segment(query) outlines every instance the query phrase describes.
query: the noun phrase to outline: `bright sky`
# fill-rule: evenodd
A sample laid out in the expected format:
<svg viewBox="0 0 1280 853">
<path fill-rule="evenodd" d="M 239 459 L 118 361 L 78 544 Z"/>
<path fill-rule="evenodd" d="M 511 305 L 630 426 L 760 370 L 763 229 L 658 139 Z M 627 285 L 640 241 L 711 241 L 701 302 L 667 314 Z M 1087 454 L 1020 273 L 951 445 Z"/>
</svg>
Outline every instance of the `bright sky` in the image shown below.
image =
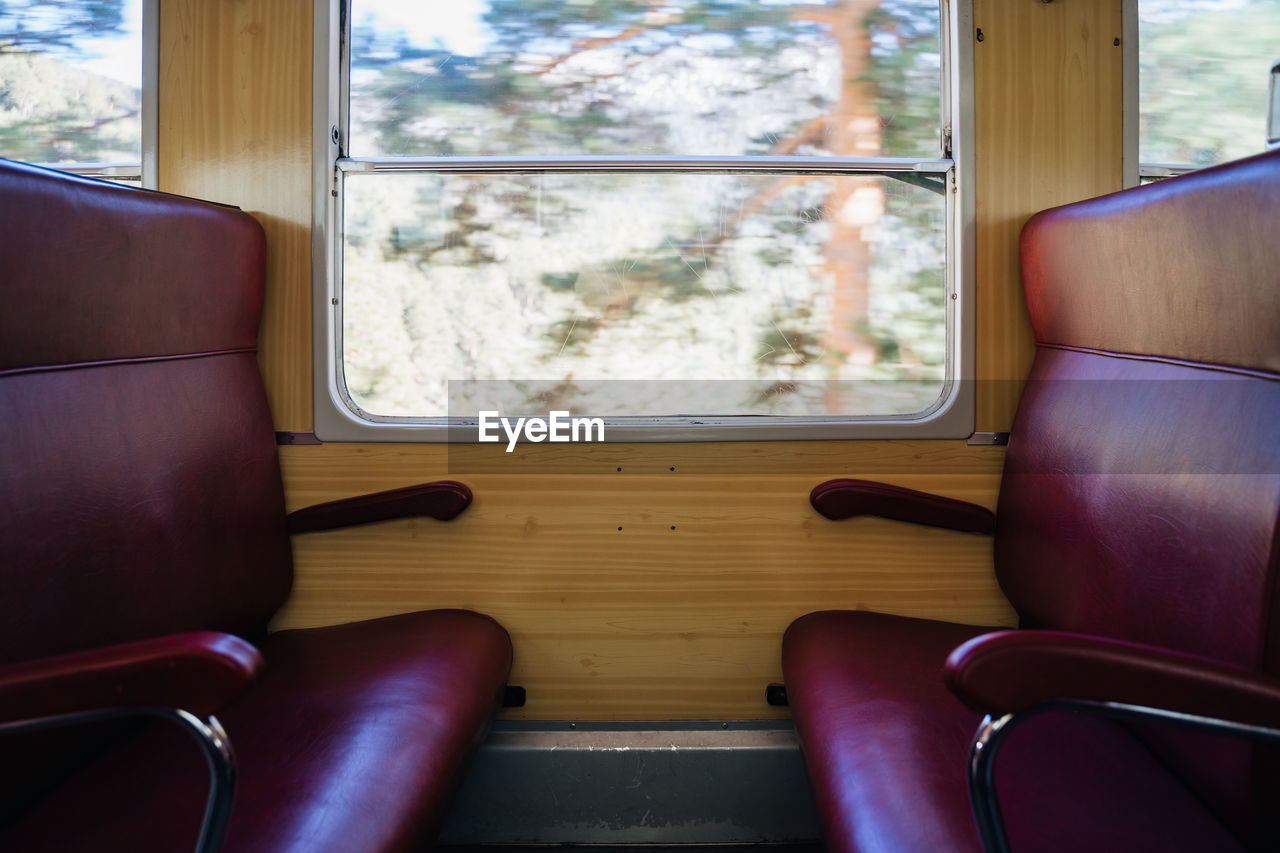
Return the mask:
<svg viewBox="0 0 1280 853">
<path fill-rule="evenodd" d="M 141 0 L 129 0 L 124 6 L 123 36 L 99 39 L 87 39 L 80 42 L 84 58 L 77 57 L 72 59 L 75 64 L 95 72 L 124 82 L 136 88 L 141 86 Z"/>
<path fill-rule="evenodd" d="M 482 18 L 489 8 L 485 0 L 430 0 L 424 3 L 407 3 L 402 0 L 353 0 L 353 21 L 362 21 L 372 16 L 374 26 L 379 29 L 404 30 L 411 43 L 423 46 L 433 45 L 438 39 L 450 51 L 465 55 L 476 55 L 493 36 Z"/>
<path fill-rule="evenodd" d="M 381 29 L 404 31 L 412 43 L 431 46 L 438 40 L 449 50 L 466 55 L 475 55 L 493 36 L 482 19 L 489 6 L 485 0 L 432 0 L 426 3 L 407 3 L 402 0 L 353 0 L 355 21 L 372 17 L 374 26 Z M 138 88 L 141 78 L 141 0 L 130 0 L 124 6 L 124 36 L 82 40 L 83 56 L 70 59 L 78 65 Z"/>
</svg>

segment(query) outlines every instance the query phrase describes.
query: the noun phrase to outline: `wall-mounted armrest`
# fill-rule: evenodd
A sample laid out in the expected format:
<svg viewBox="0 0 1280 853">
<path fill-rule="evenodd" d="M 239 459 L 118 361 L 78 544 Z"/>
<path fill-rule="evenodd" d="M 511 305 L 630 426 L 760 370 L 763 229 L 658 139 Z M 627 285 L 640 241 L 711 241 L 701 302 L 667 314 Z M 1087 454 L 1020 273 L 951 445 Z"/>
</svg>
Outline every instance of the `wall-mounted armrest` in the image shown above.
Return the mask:
<svg viewBox="0 0 1280 853">
<path fill-rule="evenodd" d="M 0 725 L 17 721 L 128 707 L 159 707 L 180 709 L 202 717 L 212 715 L 239 697 L 259 673 L 263 660 L 254 646 L 234 636 L 210 631 L 161 637 L 34 660 L 0 667 Z"/>
<path fill-rule="evenodd" d="M 295 534 L 407 517 L 428 516 L 444 522 L 453 519 L 469 506 L 472 500 L 472 493 L 468 487 L 460 483 L 449 481 L 440 481 L 342 499 L 297 510 L 288 516 L 288 532 Z"/>
<path fill-rule="evenodd" d="M 1202 658 L 1126 642 L 1063 632 L 1029 630 L 1000 632 L 977 637 L 956 648 L 946 661 L 945 676 L 949 688 L 969 707 L 994 717 L 1022 712 L 1045 703 L 1057 701 L 1105 702 L 1148 707 L 1262 727 L 1280 727 L 1280 678 L 1235 668 Z"/>
<path fill-rule="evenodd" d="M 830 519 L 837 520 L 863 515 L 870 515 L 973 533 L 991 534 L 995 527 L 995 516 L 991 511 L 976 504 L 873 481 L 846 479 L 837 479 L 820 484 L 810 493 L 810 502 L 819 513 Z"/>
</svg>

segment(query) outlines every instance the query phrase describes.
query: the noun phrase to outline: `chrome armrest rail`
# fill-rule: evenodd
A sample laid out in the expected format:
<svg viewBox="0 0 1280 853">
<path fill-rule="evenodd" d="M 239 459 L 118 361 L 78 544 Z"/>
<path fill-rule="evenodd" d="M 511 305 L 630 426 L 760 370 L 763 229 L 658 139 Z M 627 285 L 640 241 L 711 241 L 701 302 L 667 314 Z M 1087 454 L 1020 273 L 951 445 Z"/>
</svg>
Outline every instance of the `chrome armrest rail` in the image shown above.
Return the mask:
<svg viewBox="0 0 1280 853">
<path fill-rule="evenodd" d="M 976 732 L 971 748 L 968 770 L 968 780 L 971 803 L 984 848 L 989 853 L 1007 853 L 1010 849 L 1001 814 L 994 778 L 995 762 L 998 751 L 1007 736 L 1019 723 L 1039 713 L 1062 710 L 1084 713 L 1107 718 L 1162 722 L 1177 726 L 1258 740 L 1280 743 L 1280 728 L 1263 727 L 1227 720 L 1184 713 L 1161 708 L 1122 703 L 1078 700 L 1059 700 L 1038 705 L 1022 712 L 1007 714 L 995 719 L 987 714 Z"/>
<path fill-rule="evenodd" d="M 217 853 L 223 840 L 233 801 L 236 772 L 235 758 L 229 739 L 217 718 L 212 715 L 204 719 L 182 709 L 163 707 L 128 707 L 95 710 L 0 724 L 0 735 L 26 733 L 75 725 L 141 716 L 156 717 L 176 724 L 194 738 L 199 745 L 209 773 L 209 789 L 205 809 L 195 847 L 195 853 Z"/>
</svg>

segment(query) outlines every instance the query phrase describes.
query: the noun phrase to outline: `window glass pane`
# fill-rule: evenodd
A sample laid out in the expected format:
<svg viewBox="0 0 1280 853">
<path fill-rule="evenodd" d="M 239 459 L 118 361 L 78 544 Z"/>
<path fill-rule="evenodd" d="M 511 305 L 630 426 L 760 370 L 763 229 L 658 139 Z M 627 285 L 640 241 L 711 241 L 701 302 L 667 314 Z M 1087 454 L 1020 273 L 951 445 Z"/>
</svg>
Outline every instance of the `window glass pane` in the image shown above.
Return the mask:
<svg viewBox="0 0 1280 853">
<path fill-rule="evenodd" d="M 451 0 L 424 11 L 420 4 L 390 0 L 353 0 L 350 155 L 439 155 L 443 156 L 627 154 L 741 155 L 938 156 L 940 115 L 939 4 L 934 0 L 832 0 L 800 3 L 787 0 L 692 0 L 664 4 L 641 0 Z"/>
<path fill-rule="evenodd" d="M 1265 145 L 1268 68 L 1280 54 L 1280 0 L 1139 0 L 1140 125 L 1139 158 L 1144 163 L 1211 165 L 1262 151 Z"/>
<path fill-rule="evenodd" d="M 391 417 L 440 416 L 448 413 L 446 380 L 540 380 L 551 390 L 599 380 L 754 381 L 757 390 L 713 403 L 702 414 L 892 415 L 920 412 L 936 402 L 942 389 L 946 346 L 945 207 L 941 175 L 851 176 L 636 174 L 546 175 L 352 174 L 346 179 L 342 349 L 346 384 L 355 403 L 369 414 Z M 628 393 L 626 410 L 591 414 L 662 415 L 690 412 L 657 398 Z"/>
<path fill-rule="evenodd" d="M 141 0 L 6 0 L 0 3 L 0 156 L 31 162 L 138 162 L 141 158 L 140 129 L 141 45 Z"/>
</svg>

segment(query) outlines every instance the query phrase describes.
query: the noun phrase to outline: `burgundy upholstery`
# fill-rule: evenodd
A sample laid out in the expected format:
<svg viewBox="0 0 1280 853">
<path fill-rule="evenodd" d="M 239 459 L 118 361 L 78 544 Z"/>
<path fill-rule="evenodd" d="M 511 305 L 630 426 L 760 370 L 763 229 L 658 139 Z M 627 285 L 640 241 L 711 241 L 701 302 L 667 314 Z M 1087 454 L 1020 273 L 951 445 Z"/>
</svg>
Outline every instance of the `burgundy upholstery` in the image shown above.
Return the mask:
<svg viewBox="0 0 1280 853">
<path fill-rule="evenodd" d="M 946 662 L 945 679 L 950 691 L 971 708 L 992 715 L 1018 714 L 1065 697 L 1084 702 L 1113 702 L 1164 709 L 1184 714 L 1236 721 L 1245 725 L 1268 727 L 1280 720 L 1280 680 L 1268 674 L 1235 667 L 1202 657 L 1090 635 L 1054 631 L 1022 630 L 989 633 L 972 639 L 953 650 Z"/>
<path fill-rule="evenodd" d="M 264 236 L 256 221 L 231 209 L 0 163 L 0 269 L 4 308 L 0 315 L 0 459 L 6 482 L 0 493 L 0 532 L 7 568 L 0 576 L 0 664 L 169 633 L 215 629 L 253 637 L 285 600 L 292 581 L 291 555 L 284 527 L 284 502 L 275 445 L 254 351 L 263 292 Z"/>
<path fill-rule="evenodd" d="M 492 685 L 505 680 L 510 652 L 504 632 L 490 621 L 465 611 L 430 611 L 334 627 L 274 633 L 261 646 L 269 665 L 255 688 L 220 717 L 237 753 L 240 776 L 224 851 L 311 851 L 410 850 L 426 846 L 437 830 L 442 811 L 405 805 L 446 802 L 464 759 L 483 735 L 483 725 L 459 726 L 458 719 L 482 720 L 491 712 L 495 697 Z M 205 768 L 182 734 L 164 726 L 154 726 L 99 760 L 0 834 L 6 849 L 38 851 L 85 850 L 189 850 L 199 824 L 205 787 Z M 104 796 L 102 792 L 124 788 L 127 796 Z"/>
<path fill-rule="evenodd" d="M 982 715 L 968 709 L 944 686 L 941 663 L 954 646 L 982 633 L 984 628 L 862 612 L 826 611 L 801 617 L 786 632 L 783 661 L 789 701 L 802 742 L 828 851 L 981 851 L 966 786 L 967 752 Z M 1143 850 L 1192 851 L 1240 849 L 1238 844 L 1191 793 L 1164 772 L 1161 764 L 1120 726 L 1102 720 L 1063 713 L 1032 718 L 1010 735 L 996 770 L 1012 850 L 1099 851 Z"/>
<path fill-rule="evenodd" d="M 287 517 L 288 530 L 295 534 L 408 517 L 425 516 L 444 521 L 452 520 L 469 506 L 473 497 L 471 491 L 463 484 L 451 481 L 439 481 L 431 483 L 407 487 L 319 504 L 295 511 Z"/>
<path fill-rule="evenodd" d="M 39 659 L 0 667 L 0 724 L 115 708 L 150 707 L 180 708 L 201 717 L 217 714 L 246 691 L 262 671 L 262 656 L 251 644 L 231 635 L 214 632 L 197 632 L 159 637 Z"/>
<path fill-rule="evenodd" d="M 510 638 L 492 619 L 465 611 L 436 611 L 330 628 L 267 635 L 267 622 L 289 594 L 293 570 L 272 424 L 257 363 L 256 338 L 264 287 L 265 236 L 252 217 L 230 208 L 112 185 L 0 161 L 0 504 L 0 684 L 74 660 L 100 661 L 116 650 L 85 651 L 137 641 L 152 652 L 178 640 L 152 639 L 191 632 L 228 632 L 258 643 L 267 665 L 259 681 L 222 715 L 240 762 L 240 779 L 224 850 L 402 850 L 428 844 L 463 762 L 485 730 L 510 666 Z M 99 736 L 0 737 L 0 849 L 191 849 L 203 802 L 205 779 L 198 752 L 178 733 L 153 726 L 111 732 L 118 745 L 103 754 Z M 123 689 L 145 690 L 145 665 L 134 686 L 127 666 L 113 672 Z M 175 679 L 186 673 L 181 654 L 171 660 Z M 209 640 L 225 650 L 240 640 Z M 87 657 L 34 661 L 73 653 Z"/>
<path fill-rule="evenodd" d="M 819 513 L 832 520 L 871 515 L 925 525 L 988 535 L 994 531 L 995 517 L 990 510 L 972 503 L 938 496 L 902 487 L 865 480 L 835 479 L 820 484 L 811 491 L 810 503 Z"/>
<path fill-rule="evenodd" d="M 1280 152 L 1040 213 L 1022 231 L 1023 278 L 1038 351 L 1011 433 L 997 515 L 995 572 L 1025 627 L 1107 638 L 1119 643 L 1035 649 L 1030 635 L 1021 652 L 1034 658 L 985 677 L 970 669 L 967 700 L 990 712 L 1019 697 L 1087 692 L 1149 698 L 1222 684 L 1174 682 L 1168 660 L 1197 660 L 1224 679 L 1280 688 L 1280 571 L 1280 232 Z M 795 622 L 783 643 L 786 686 L 833 851 L 977 849 L 978 839 L 964 783 L 968 746 L 981 716 L 945 691 L 942 666 L 953 647 L 987 630 L 847 611 L 815 614 Z M 999 760 L 996 779 L 1013 849 L 1221 849 L 1268 846 L 1280 840 L 1275 751 L 1218 736 L 1054 713 L 1035 716 L 1012 732 Z M 961 668 L 989 648 L 983 639 L 952 660 Z M 1133 649 L 1127 676 L 1117 671 L 1117 648 Z M 1124 677 L 1142 684 L 1121 692 Z"/>
</svg>

